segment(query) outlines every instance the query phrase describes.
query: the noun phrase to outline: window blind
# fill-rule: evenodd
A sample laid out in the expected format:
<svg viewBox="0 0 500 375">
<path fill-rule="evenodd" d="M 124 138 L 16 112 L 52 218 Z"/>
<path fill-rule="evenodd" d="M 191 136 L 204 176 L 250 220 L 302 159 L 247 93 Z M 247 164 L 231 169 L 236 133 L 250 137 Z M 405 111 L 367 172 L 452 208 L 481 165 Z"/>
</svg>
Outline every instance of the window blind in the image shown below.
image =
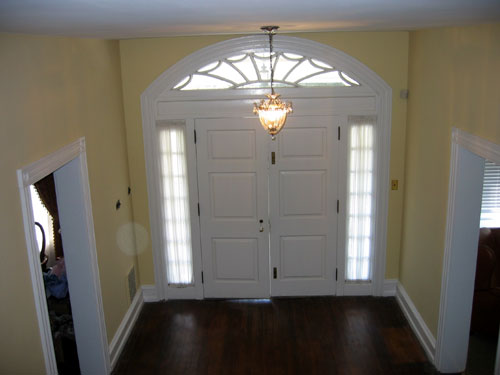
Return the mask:
<svg viewBox="0 0 500 375">
<path fill-rule="evenodd" d="M 492 228 L 493 227 L 500 227 L 500 165 L 494 163 L 490 161 L 486 160 L 485 165 L 483 185 L 483 190 L 480 223 L 480 227 Z"/>
<path fill-rule="evenodd" d="M 168 121 L 162 123 L 158 126 L 160 153 L 161 180 L 163 197 L 163 209 L 164 221 L 163 242 L 166 247 L 166 261 L 168 285 L 181 287 L 193 284 L 193 271 L 191 237 L 190 217 L 185 135 L 185 126 L 184 121 Z"/>
</svg>

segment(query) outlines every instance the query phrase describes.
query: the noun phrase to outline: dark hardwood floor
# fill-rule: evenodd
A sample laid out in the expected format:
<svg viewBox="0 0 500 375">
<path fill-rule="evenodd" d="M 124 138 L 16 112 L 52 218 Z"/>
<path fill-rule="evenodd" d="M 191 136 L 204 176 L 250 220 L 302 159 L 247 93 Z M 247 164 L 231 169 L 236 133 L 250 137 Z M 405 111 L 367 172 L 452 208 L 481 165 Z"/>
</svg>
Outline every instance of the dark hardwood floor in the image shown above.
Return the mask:
<svg viewBox="0 0 500 375">
<path fill-rule="evenodd" d="M 356 375 L 383 374 L 438 374 L 434 367 L 430 364 L 394 298 L 356 297 L 317 297 L 313 298 L 286 298 L 257 301 L 239 300 L 170 301 L 145 305 L 116 366 L 113 374 L 342 374 Z"/>
</svg>

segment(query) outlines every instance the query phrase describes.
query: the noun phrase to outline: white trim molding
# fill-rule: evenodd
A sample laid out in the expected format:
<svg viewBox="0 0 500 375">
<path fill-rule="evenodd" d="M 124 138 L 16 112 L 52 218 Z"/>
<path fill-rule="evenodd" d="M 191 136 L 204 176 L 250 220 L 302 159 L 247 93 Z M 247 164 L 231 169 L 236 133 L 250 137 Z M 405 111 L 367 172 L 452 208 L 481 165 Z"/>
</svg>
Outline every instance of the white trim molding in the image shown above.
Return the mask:
<svg viewBox="0 0 500 375">
<path fill-rule="evenodd" d="M 343 283 L 343 285 L 342 292 L 343 290 L 343 295 L 348 296 L 362 296 L 373 295 L 373 283 L 371 282 L 350 282 L 347 281 Z"/>
<path fill-rule="evenodd" d="M 456 128 L 452 128 L 447 220 L 444 253 L 440 304 L 435 365 L 440 372 L 460 372 L 464 370 L 466 365 L 475 271 L 477 256 L 477 241 L 479 229 L 484 165 L 484 158 L 500 165 L 500 146 L 489 141 Z"/>
<path fill-rule="evenodd" d="M 267 44 L 263 35 L 236 38 L 211 45 L 195 52 L 181 60 L 161 74 L 141 95 L 141 102 L 144 144 L 154 266 L 156 291 L 158 299 L 179 298 L 168 285 L 165 264 L 167 256 L 163 253 L 161 188 L 159 173 L 157 134 L 157 121 L 169 119 L 185 119 L 188 124 L 194 123 L 194 118 L 221 117 L 252 117 L 252 104 L 270 90 L 264 89 L 214 90 L 182 91 L 172 89 L 180 80 L 205 65 L 217 60 L 239 54 L 260 50 Z M 372 267 L 372 281 L 370 289 L 367 294 L 382 296 L 384 292 L 388 203 L 389 193 L 390 145 L 392 104 L 392 89 L 384 80 L 368 67 L 354 58 L 337 49 L 311 40 L 286 36 L 276 36 L 274 43 L 275 50 L 296 53 L 304 56 L 316 58 L 344 72 L 362 85 L 354 87 L 303 88 L 280 88 L 280 94 L 293 101 L 296 115 L 307 114 L 311 101 L 325 113 L 330 113 L 334 109 L 339 114 L 358 115 L 377 115 L 375 183 L 374 226 L 374 257 Z M 344 264 L 339 264 L 339 274 L 343 274 Z M 199 254 L 193 254 L 195 259 L 201 259 L 201 250 Z M 201 275 L 201 269 L 195 269 L 195 275 Z M 193 239 L 198 228 L 192 228 Z M 351 106 L 354 101 L 363 105 Z M 337 294 L 344 294 L 340 287 Z M 308 104 L 299 109 L 306 100 Z M 362 289 L 355 288 L 360 294 Z"/>
<path fill-rule="evenodd" d="M 68 241 L 72 249 L 76 242 L 84 244 L 85 252 L 79 252 L 77 258 L 70 250 L 66 255 L 66 263 L 68 270 L 71 258 L 85 259 L 85 272 L 81 272 L 85 277 L 85 285 L 86 291 L 84 297 L 80 292 L 80 288 L 76 288 L 77 292 L 71 294 L 73 307 L 75 300 L 79 303 L 85 301 L 86 312 L 74 313 L 76 338 L 79 349 L 79 355 L 92 353 L 96 360 L 85 369 L 94 369 L 96 373 L 110 373 L 110 365 L 106 330 L 97 259 L 95 238 L 86 155 L 85 138 L 80 138 L 74 142 L 17 171 L 26 244 L 35 304 L 45 364 L 45 373 L 50 374 L 57 374 L 57 368 L 45 292 L 35 231 L 30 189 L 30 185 L 53 173 L 59 202 L 61 192 L 74 201 L 74 206 L 58 205 L 61 217 L 71 215 L 68 211 L 75 207 L 79 211 L 78 222 L 78 227 L 67 225 L 67 229 L 78 234 L 77 239 L 70 236 L 65 238 L 63 230 L 63 241 Z M 80 337 L 76 328 L 81 329 L 88 327 L 88 320 L 92 321 L 92 329 L 87 338 L 92 339 L 92 344 L 81 347 L 82 342 L 88 345 L 88 340 L 79 341 Z M 75 287 L 68 276 L 70 290 Z M 61 227 L 66 224 L 61 218 Z M 69 187 L 68 180 L 74 183 Z"/>
<path fill-rule="evenodd" d="M 466 132 L 457 128 L 452 128 L 452 142 L 465 148 L 483 158 L 491 161 L 497 163 L 495 164 L 500 164 L 500 146 L 494 143 L 482 138 Z"/>
<path fill-rule="evenodd" d="M 155 302 L 159 301 L 157 294 L 156 287 L 153 285 L 142 285 L 136 293 L 128 309 L 109 346 L 111 369 L 114 368 L 127 341 L 142 310 L 144 303 Z"/>
<path fill-rule="evenodd" d="M 396 296 L 398 281 L 397 279 L 386 279 L 384 283 L 384 287 L 383 296 L 386 297 L 392 297 Z"/>
<path fill-rule="evenodd" d="M 153 302 L 157 302 L 161 300 L 158 295 L 158 293 L 157 289 L 155 285 L 142 285 L 141 288 L 143 300 L 146 303 Z"/>
<path fill-rule="evenodd" d="M 19 170 L 18 173 L 22 178 L 23 185 L 27 186 L 31 185 L 45 177 L 77 157 L 86 152 L 85 138 L 83 137 L 71 143 L 35 162 Z"/>
<path fill-rule="evenodd" d="M 409 296 L 401 283 L 398 283 L 396 290 L 396 299 L 400 307 L 408 321 L 412 329 L 423 348 L 430 362 L 434 362 L 436 343 L 436 339 L 429 329 Z"/>
<path fill-rule="evenodd" d="M 141 311 L 144 303 L 143 297 L 143 293 L 142 289 L 137 291 L 131 303 L 111 342 L 109 346 L 110 359 L 111 365 L 112 370 L 115 366 L 117 361 L 127 341 Z"/>
</svg>

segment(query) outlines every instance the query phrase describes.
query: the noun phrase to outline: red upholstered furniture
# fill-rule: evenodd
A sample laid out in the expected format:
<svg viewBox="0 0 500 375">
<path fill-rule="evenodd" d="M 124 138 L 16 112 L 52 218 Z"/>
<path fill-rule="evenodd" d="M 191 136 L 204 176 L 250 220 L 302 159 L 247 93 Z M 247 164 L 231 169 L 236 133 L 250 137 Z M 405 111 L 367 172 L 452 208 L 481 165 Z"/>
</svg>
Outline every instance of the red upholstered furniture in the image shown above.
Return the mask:
<svg viewBox="0 0 500 375">
<path fill-rule="evenodd" d="M 473 300 L 473 307 L 471 325 L 471 331 L 478 332 L 486 334 L 497 335 L 499 331 L 500 315 L 500 228 L 481 228 L 479 239 L 475 281 L 475 288 Z"/>
</svg>

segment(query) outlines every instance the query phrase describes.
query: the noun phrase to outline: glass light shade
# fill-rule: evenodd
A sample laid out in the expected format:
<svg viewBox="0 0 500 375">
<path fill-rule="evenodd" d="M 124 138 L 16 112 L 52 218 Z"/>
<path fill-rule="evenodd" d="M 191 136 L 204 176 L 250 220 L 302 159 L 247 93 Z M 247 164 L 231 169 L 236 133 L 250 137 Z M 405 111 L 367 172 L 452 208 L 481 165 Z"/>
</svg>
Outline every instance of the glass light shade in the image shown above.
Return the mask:
<svg viewBox="0 0 500 375">
<path fill-rule="evenodd" d="M 292 112 L 292 102 L 286 103 L 282 102 L 279 98 L 280 94 L 267 94 L 268 99 L 266 100 L 262 99 L 260 104 L 254 103 L 254 113 L 259 115 L 259 119 L 264 129 L 272 136 L 277 135 L 284 126 L 288 113 Z"/>
</svg>

